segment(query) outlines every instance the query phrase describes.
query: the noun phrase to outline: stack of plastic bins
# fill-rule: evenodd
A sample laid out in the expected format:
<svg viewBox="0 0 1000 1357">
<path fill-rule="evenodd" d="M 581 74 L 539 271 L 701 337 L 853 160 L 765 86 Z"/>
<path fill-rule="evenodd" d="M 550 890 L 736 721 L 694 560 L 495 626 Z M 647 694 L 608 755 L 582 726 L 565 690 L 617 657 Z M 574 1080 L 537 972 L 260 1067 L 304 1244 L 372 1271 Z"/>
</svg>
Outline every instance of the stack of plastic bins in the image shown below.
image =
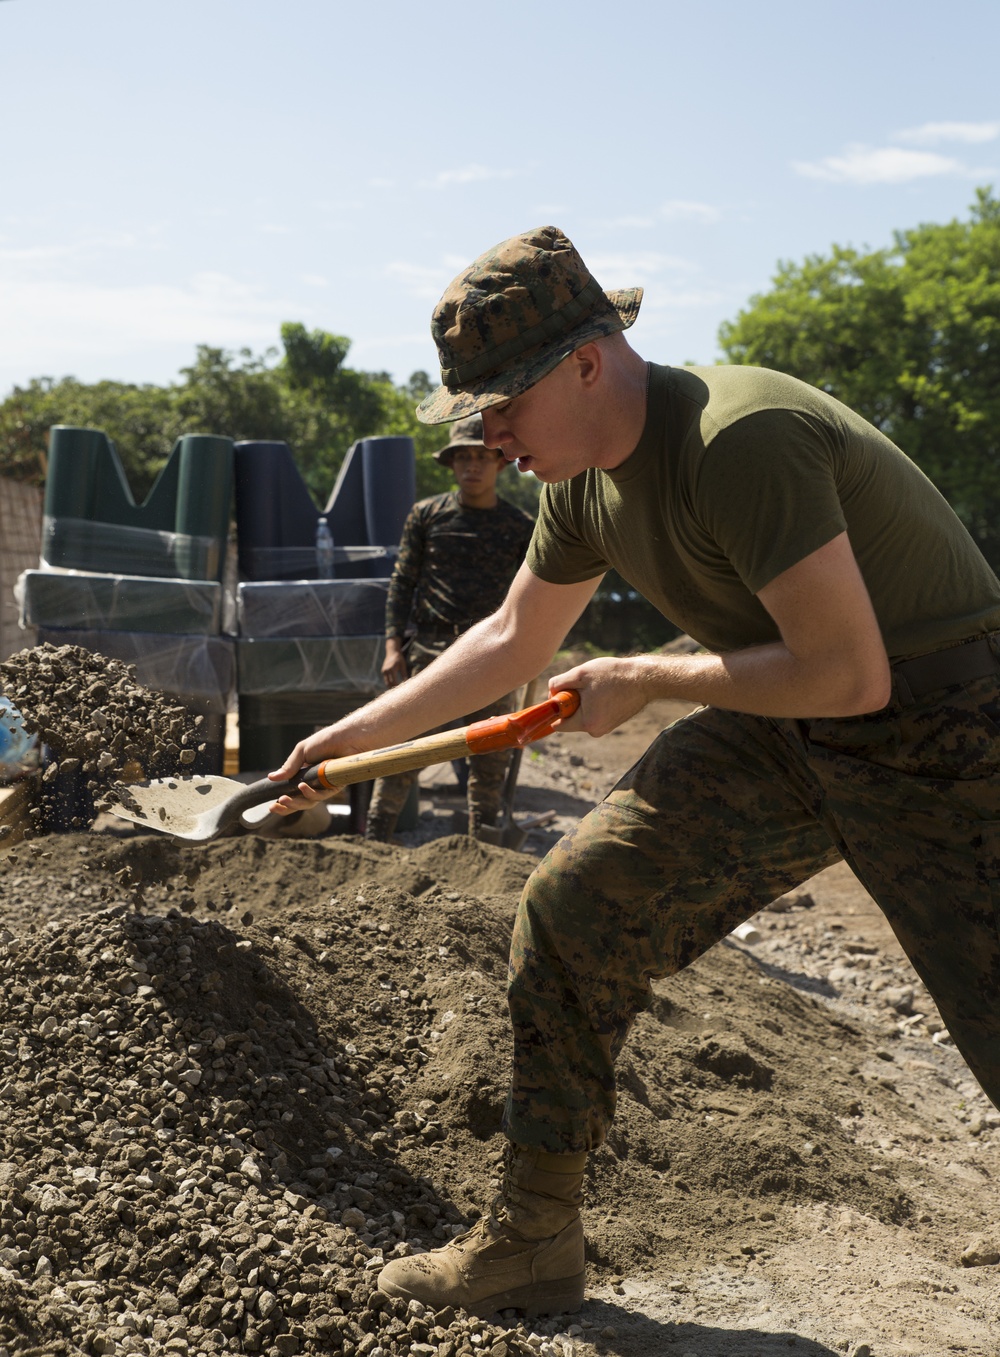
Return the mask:
<svg viewBox="0 0 1000 1357">
<path fill-rule="evenodd" d="M 191 772 L 221 772 L 226 712 L 235 683 L 234 642 L 222 635 L 222 577 L 232 492 L 232 439 L 192 434 L 181 438 L 143 504 L 136 505 L 114 443 L 100 430 L 56 426 L 51 430 L 40 569 L 24 572 L 18 583 L 23 624 L 37 627 L 40 642 L 77 645 L 135 665 L 140 683 L 176 698 L 201 718 L 204 747 Z"/>
<path fill-rule="evenodd" d="M 318 509 L 295 464 L 289 446 L 282 442 L 242 442 L 235 445 L 235 496 L 239 563 L 237 667 L 241 771 L 259 771 L 277 767 L 299 740 L 358 707 L 382 690 L 385 597 L 403 525 L 415 495 L 415 453 L 409 437 L 373 437 L 356 442 L 348 453 L 326 508 Z M 333 577 L 318 578 L 316 532 L 320 514 L 326 515 L 334 540 Z"/>
</svg>

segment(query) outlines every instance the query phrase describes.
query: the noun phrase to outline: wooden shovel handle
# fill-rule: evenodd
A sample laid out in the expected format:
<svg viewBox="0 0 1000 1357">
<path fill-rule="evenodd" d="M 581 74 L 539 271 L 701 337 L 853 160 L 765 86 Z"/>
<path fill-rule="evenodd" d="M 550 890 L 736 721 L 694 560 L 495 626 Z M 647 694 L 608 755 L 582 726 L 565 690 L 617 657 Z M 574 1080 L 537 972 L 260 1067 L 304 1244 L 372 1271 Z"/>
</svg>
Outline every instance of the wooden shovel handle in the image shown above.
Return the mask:
<svg viewBox="0 0 1000 1357">
<path fill-rule="evenodd" d="M 579 693 L 569 690 L 560 692 L 543 702 L 516 712 L 475 722 L 464 728 L 441 732 L 377 750 L 323 761 L 291 781 L 329 790 L 378 777 L 391 775 L 462 757 L 509 748 L 519 748 L 550 733 L 556 721 L 571 715 L 579 705 Z"/>
</svg>

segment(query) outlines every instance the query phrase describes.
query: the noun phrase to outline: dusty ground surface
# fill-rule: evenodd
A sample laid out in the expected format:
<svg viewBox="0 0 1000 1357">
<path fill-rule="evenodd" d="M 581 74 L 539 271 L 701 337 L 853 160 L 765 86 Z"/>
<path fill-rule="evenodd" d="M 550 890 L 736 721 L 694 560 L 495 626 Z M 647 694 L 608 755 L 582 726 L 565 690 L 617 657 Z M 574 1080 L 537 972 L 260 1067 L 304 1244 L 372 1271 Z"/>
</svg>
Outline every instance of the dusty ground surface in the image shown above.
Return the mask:
<svg viewBox="0 0 1000 1357">
<path fill-rule="evenodd" d="M 758 941 L 723 944 L 682 975 L 658 984 L 653 1008 L 639 1019 L 619 1066 L 620 1113 L 610 1141 L 594 1158 L 588 1181 L 589 1299 L 580 1315 L 524 1326 L 510 1314 L 489 1325 L 382 1305 L 371 1284 L 383 1257 L 436 1244 L 474 1218 L 495 1191 L 502 1140 L 497 1131 L 508 1054 L 503 989 L 509 921 L 534 858 L 447 834 L 457 806 L 447 769 L 425 774 L 421 826 L 390 847 L 343 837 L 282 841 L 246 834 L 199 847 L 123 831 L 38 837 L 0 868 L 0 1353 L 337 1352 L 364 1357 L 505 1354 L 714 1357 L 1000 1354 L 997 1224 L 1000 1117 L 980 1094 L 873 904 L 842 867 L 831 869 L 756 918 Z M 558 813 L 524 845 L 536 854 L 601 795 L 675 711 L 662 705 L 600 742 L 576 735 L 550 739 L 525 760 L 517 814 Z"/>
</svg>

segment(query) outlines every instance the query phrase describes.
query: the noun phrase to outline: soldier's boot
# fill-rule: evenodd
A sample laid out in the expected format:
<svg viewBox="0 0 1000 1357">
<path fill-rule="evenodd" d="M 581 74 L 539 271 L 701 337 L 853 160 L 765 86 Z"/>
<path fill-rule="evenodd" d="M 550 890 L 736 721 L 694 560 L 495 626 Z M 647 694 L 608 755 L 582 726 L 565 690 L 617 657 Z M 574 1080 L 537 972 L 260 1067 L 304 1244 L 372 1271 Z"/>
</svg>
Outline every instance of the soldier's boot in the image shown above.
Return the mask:
<svg viewBox="0 0 1000 1357">
<path fill-rule="evenodd" d="M 366 818 L 364 836 L 365 840 L 387 843 L 391 842 L 398 816 L 393 813 L 377 810 L 373 813 L 369 812 Z"/>
<path fill-rule="evenodd" d="M 496 826 L 500 804 L 485 803 L 470 803 L 468 814 L 468 834 L 474 838 L 480 838 L 480 832 L 484 827 L 488 830 Z M 492 841 L 492 836 L 486 834 L 487 841 Z"/>
<path fill-rule="evenodd" d="M 488 827 L 492 826 L 496 817 L 485 815 L 477 808 L 471 808 L 468 813 L 467 832 L 470 837 L 478 839 L 484 825 Z"/>
<path fill-rule="evenodd" d="M 471 1229 L 433 1252 L 391 1261 L 379 1274 L 378 1289 L 391 1296 L 417 1300 L 435 1310 L 454 1305 L 484 1319 L 505 1308 L 523 1311 L 526 1316 L 576 1312 L 581 1306 L 584 1293 L 584 1238 L 580 1209 L 586 1154 L 555 1154 L 511 1145 L 502 1188 L 490 1212 Z"/>
</svg>

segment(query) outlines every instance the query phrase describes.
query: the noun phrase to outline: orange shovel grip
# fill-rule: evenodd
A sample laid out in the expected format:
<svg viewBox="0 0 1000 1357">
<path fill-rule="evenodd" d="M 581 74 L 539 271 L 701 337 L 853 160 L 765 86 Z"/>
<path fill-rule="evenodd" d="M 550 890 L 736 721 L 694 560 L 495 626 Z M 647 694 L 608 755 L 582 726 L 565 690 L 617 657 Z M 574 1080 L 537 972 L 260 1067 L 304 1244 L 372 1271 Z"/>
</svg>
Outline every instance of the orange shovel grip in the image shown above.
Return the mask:
<svg viewBox="0 0 1000 1357">
<path fill-rule="evenodd" d="M 562 690 L 543 702 L 513 713 L 490 718 L 470 724 L 466 729 L 466 744 L 471 755 L 519 747 L 550 734 L 556 721 L 571 716 L 579 707 L 579 693 L 572 690 Z"/>
</svg>

